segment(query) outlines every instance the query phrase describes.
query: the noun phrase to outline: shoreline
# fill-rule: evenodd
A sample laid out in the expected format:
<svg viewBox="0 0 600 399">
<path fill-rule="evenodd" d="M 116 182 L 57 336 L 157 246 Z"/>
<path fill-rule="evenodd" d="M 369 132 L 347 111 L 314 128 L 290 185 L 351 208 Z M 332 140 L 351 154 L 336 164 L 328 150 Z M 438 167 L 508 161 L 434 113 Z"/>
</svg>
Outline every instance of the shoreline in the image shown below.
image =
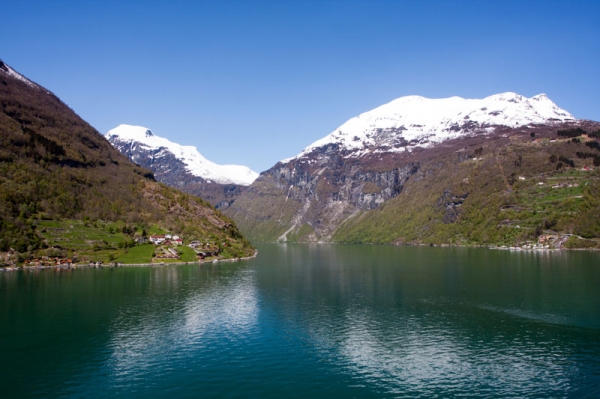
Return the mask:
<svg viewBox="0 0 600 399">
<path fill-rule="evenodd" d="M 226 259 L 216 259 L 208 261 L 201 260 L 194 262 L 171 262 L 122 264 L 116 263 L 104 265 L 77 264 L 65 264 L 46 266 L 16 266 L 0 267 L 0 273 L 13 271 L 26 270 L 65 269 L 92 268 L 112 268 L 135 267 L 154 267 L 175 266 L 192 265 L 196 264 L 200 266 L 204 264 L 230 263 L 252 259 L 258 257 L 258 250 L 255 250 L 254 254 L 246 257 Z M 451 248 L 483 248 L 491 250 L 502 250 L 532 252 L 551 252 L 574 251 L 600 251 L 600 248 L 567 248 L 563 247 L 555 248 L 506 246 L 488 245 L 434 244 L 411 243 L 357 243 L 357 245 L 386 245 L 401 246 Z M 343 245 L 352 243 L 337 242 L 317 242 L 321 244 L 334 244 Z M 310 243 L 303 243 L 273 242 L 273 244 L 312 244 Z"/>
<path fill-rule="evenodd" d="M 120 264 L 117 266 L 103 266 L 106 267 L 120 267 L 118 268 L 127 267 L 156 267 L 171 266 L 192 265 L 197 264 L 199 265 L 217 263 L 229 263 L 246 260 L 249 260 L 257 257 L 259 251 L 255 249 L 255 253 L 251 256 L 238 258 L 224 259 L 217 259 L 206 261 L 201 260 L 194 262 L 172 262 L 164 263 L 166 262 L 154 263 L 147 263 L 125 264 Z M 93 268 L 96 266 L 90 266 Z"/>
<path fill-rule="evenodd" d="M 253 255 L 246 257 L 226 259 L 217 259 L 206 261 L 201 260 L 194 262 L 175 262 L 145 263 L 125 264 L 115 263 L 104 265 L 90 265 L 89 263 L 81 264 L 65 264 L 46 266 L 23 266 L 19 267 L 15 266 L 4 267 L 0 267 L 0 272 L 21 271 L 28 271 L 52 269 L 63 269 L 67 270 L 89 268 L 89 269 L 100 268 L 113 268 L 136 267 L 159 267 L 172 266 L 195 265 L 201 266 L 204 264 L 208 264 L 229 263 L 253 259 L 258 256 L 258 250 L 255 250 Z"/>
<path fill-rule="evenodd" d="M 261 242 L 261 244 L 317 244 L 340 245 L 379 245 L 386 246 L 384 245 L 419 247 L 446 248 L 483 248 L 493 250 L 533 251 L 600 251 L 600 247 L 578 248 L 567 248 L 563 246 L 557 248 L 553 247 L 544 248 L 544 247 L 499 246 L 494 244 L 433 244 L 397 242 L 370 242 L 366 243 L 354 242 L 342 242 L 320 241 L 315 241 L 313 242 Z"/>
</svg>

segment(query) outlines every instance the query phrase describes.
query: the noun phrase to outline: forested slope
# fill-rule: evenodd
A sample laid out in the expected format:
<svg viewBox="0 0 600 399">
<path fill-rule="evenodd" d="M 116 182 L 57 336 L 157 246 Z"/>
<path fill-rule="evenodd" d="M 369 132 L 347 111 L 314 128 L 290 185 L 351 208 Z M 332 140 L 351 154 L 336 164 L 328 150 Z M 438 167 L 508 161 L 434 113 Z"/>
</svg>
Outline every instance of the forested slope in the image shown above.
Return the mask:
<svg viewBox="0 0 600 399">
<path fill-rule="evenodd" d="M 119 221 L 136 229 L 148 229 L 152 226 L 197 238 L 229 243 L 229 250 L 233 256 L 247 255 L 253 251 L 249 243 L 239 233 L 233 222 L 202 200 L 155 182 L 152 172 L 133 163 L 111 146 L 107 140 L 52 93 L 25 78 L 0 61 L 0 251 L 14 250 L 32 255 L 46 247 L 41 235 L 36 230 L 40 220 L 59 220 L 72 219 L 93 222 Z"/>
</svg>

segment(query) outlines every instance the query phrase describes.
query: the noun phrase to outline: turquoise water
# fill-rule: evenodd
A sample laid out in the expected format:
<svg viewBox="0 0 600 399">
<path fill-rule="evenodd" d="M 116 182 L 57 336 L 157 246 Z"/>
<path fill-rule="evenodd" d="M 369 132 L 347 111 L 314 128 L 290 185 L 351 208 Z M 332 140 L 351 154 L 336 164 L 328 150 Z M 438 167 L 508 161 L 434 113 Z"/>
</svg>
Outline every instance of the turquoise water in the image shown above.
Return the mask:
<svg viewBox="0 0 600 399">
<path fill-rule="evenodd" d="M 600 398 L 600 254 L 596 252 L 514 252 L 483 249 L 328 245 L 274 245 L 259 245 L 259 257 L 249 261 L 222 264 L 62 271 L 13 272 L 0 274 L 0 374 L 1 398 L 56 397 L 90 398 L 103 397 L 159 397 L 180 398 L 203 397 L 412 397 L 432 398 L 473 397 L 506 398 L 511 397 Z"/>
</svg>

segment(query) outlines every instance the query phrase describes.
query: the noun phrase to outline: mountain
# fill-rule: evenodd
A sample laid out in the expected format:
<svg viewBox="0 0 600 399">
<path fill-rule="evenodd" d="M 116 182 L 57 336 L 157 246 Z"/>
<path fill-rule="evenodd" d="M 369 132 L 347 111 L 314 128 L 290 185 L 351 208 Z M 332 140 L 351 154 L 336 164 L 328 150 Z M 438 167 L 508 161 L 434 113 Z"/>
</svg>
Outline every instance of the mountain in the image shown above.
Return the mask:
<svg viewBox="0 0 600 399">
<path fill-rule="evenodd" d="M 245 166 L 237 165 L 218 165 L 206 159 L 192 146 L 182 146 L 167 139 L 157 136 L 145 127 L 122 124 L 106 133 L 105 137 L 118 149 L 123 153 L 125 152 L 135 162 L 148 158 L 154 163 L 159 164 L 162 158 L 170 157 L 182 164 L 188 173 L 194 176 L 199 177 L 209 182 L 214 182 L 222 184 L 234 184 L 248 186 L 257 178 L 258 174 Z"/>
<path fill-rule="evenodd" d="M 402 97 L 351 119 L 339 127 L 332 133 L 308 146 L 296 157 L 281 161 L 282 163 L 305 156 L 317 148 L 335 144 L 347 156 L 360 157 L 370 153 L 400 153 L 417 148 L 428 148 L 447 140 L 477 135 L 484 135 L 496 131 L 498 127 L 508 127 L 515 128 L 521 126 L 570 121 L 575 121 L 574 117 L 554 104 L 544 93 L 528 99 L 515 93 L 502 93 L 482 99 L 465 99 L 458 97 L 439 99 L 429 99 L 418 96 L 410 96 Z"/>
<path fill-rule="evenodd" d="M 153 172 L 131 162 L 114 148 L 105 138 L 47 89 L 21 75 L 5 63 L 0 61 L 0 252 L 18 252 L 30 257 L 47 255 L 54 250 L 72 253 L 91 250 L 93 245 L 100 251 L 95 254 L 101 259 L 106 258 L 112 250 L 118 255 L 117 241 L 125 238 L 110 235 L 116 226 L 126 234 L 131 234 L 135 231 L 168 231 L 182 235 L 189 239 L 206 239 L 226 246 L 228 256 L 245 256 L 253 252 L 252 247 L 241 235 L 232 221 L 204 201 L 155 181 Z M 81 221 L 91 236 L 68 236 L 68 230 Z M 61 245 L 49 248 L 49 236 L 61 238 Z"/>
<path fill-rule="evenodd" d="M 565 232 L 581 233 L 587 237 L 596 237 L 600 231 L 600 224 L 588 220 L 598 221 L 595 192 L 598 188 L 597 171 L 580 171 L 600 161 L 595 135 L 600 126 L 597 122 L 578 120 L 542 94 L 529 98 L 513 93 L 502 93 L 482 99 L 403 97 L 351 119 L 295 156 L 281 161 L 261 175 L 226 212 L 251 239 L 258 241 L 310 241 L 494 244 L 511 244 L 536 240 L 549 225 Z M 568 179 L 577 179 L 577 189 L 568 188 Z M 555 204 L 555 209 L 546 209 L 543 204 Z M 564 186 L 552 189 L 551 181 Z M 551 202 L 562 193 L 558 203 Z"/>
<path fill-rule="evenodd" d="M 127 125 L 122 124 L 106 133 L 105 136 L 112 145 L 134 162 L 153 171 L 157 180 L 171 186 L 201 197 L 210 202 L 218 208 L 227 208 L 241 192 L 257 178 L 258 174 L 245 166 L 237 165 L 218 165 L 206 159 L 192 146 L 182 146 L 167 139 L 157 136 L 150 130 L 144 127 Z"/>
</svg>

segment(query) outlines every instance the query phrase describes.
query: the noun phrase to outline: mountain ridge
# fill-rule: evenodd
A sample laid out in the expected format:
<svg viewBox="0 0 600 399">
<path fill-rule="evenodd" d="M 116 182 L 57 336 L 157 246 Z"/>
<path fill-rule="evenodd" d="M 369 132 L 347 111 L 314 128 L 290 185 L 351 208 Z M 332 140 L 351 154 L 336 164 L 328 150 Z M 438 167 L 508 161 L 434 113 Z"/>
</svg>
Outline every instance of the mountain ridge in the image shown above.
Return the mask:
<svg viewBox="0 0 600 399">
<path fill-rule="evenodd" d="M 514 128 L 519 126 L 557 122 L 577 121 L 572 115 L 554 104 L 544 93 L 528 98 L 512 92 L 507 92 L 489 96 L 483 99 L 465 99 L 457 96 L 438 99 L 430 99 L 420 96 L 407 96 L 398 98 L 348 120 L 328 135 L 307 146 L 299 155 L 279 161 L 283 163 L 302 157 L 314 149 L 335 143 L 348 152 L 347 156 L 360 157 L 369 152 L 399 152 L 410 151 L 416 147 L 425 147 L 451 139 L 455 139 L 467 135 L 492 133 L 499 125 Z"/>
<path fill-rule="evenodd" d="M 234 165 L 217 165 L 207 160 L 193 146 L 182 146 L 167 139 L 154 135 L 148 128 L 136 126 L 122 125 L 118 128 L 112 129 L 105 136 L 112 145 L 120 152 L 134 162 L 153 171 L 157 180 L 163 183 L 204 199 L 217 208 L 223 210 L 230 206 L 243 191 L 258 177 L 257 173 L 244 166 Z"/>
<path fill-rule="evenodd" d="M 172 142 L 165 138 L 156 135 L 149 129 L 145 127 L 122 124 L 108 131 L 105 136 L 113 146 L 120 148 L 139 145 L 146 151 L 153 151 L 153 156 L 157 158 L 164 155 L 163 151 L 171 153 L 178 159 L 184 163 L 189 173 L 195 176 L 203 178 L 209 182 L 213 181 L 220 184 L 232 184 L 248 186 L 258 177 L 258 173 L 245 166 L 239 165 L 220 165 L 210 161 L 203 156 L 194 146 L 185 146 Z M 132 153 L 132 160 L 135 161 L 135 157 L 138 156 L 133 149 L 127 152 Z"/>
<path fill-rule="evenodd" d="M 1 70 L 8 75 L 20 81 L 25 83 L 31 87 L 33 87 L 45 91 L 46 93 L 56 97 L 55 95 L 43 87 L 34 82 L 23 75 L 17 72 L 13 69 L 7 64 L 0 59 L 0 70 Z"/>
</svg>

